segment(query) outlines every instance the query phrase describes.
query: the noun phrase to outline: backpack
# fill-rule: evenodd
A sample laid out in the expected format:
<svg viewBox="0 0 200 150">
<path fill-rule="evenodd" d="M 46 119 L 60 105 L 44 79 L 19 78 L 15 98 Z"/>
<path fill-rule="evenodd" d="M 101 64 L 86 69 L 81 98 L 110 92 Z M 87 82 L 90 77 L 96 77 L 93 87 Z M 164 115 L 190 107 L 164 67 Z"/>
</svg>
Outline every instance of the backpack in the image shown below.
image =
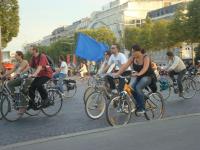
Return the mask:
<svg viewBox="0 0 200 150">
<path fill-rule="evenodd" d="M 54 73 L 56 69 L 54 68 L 56 68 L 55 65 L 55 64 L 52 58 L 49 56 L 45 54 L 48 61 L 49 65 Z"/>
<path fill-rule="evenodd" d="M 52 58 L 49 56 L 45 54 L 44 55 L 46 56 L 48 63 L 51 68 L 54 73 L 55 71 L 55 67 L 56 69 L 55 64 Z M 38 64 L 40 61 L 41 53 L 40 55 L 39 53 L 39 59 Z M 33 64 L 34 69 L 36 66 L 36 64 L 34 63 Z M 35 62 L 33 60 L 33 59 L 32 57 L 32 62 Z"/>
</svg>

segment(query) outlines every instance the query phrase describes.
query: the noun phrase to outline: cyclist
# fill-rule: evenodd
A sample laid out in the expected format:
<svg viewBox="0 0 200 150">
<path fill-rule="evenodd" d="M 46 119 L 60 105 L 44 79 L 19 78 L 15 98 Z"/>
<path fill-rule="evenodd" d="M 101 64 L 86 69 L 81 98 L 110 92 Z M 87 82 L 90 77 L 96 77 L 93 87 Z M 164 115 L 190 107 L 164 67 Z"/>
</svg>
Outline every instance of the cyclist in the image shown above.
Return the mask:
<svg viewBox="0 0 200 150">
<path fill-rule="evenodd" d="M 126 63 L 128 59 L 126 57 L 123 53 L 119 52 L 120 50 L 120 46 L 117 44 L 113 44 L 111 47 L 111 52 L 112 54 L 109 59 L 108 63 L 105 67 L 104 71 L 103 72 L 111 73 L 109 72 L 112 70 L 114 70 L 114 72 L 118 71 L 121 66 Z M 117 92 L 113 77 L 109 76 L 106 77 L 106 78 L 108 81 L 110 85 L 110 87 L 112 91 L 112 93 L 116 94 L 119 92 Z M 123 89 L 125 82 L 125 80 L 123 79 L 119 79 L 119 84 L 118 89 L 120 93 Z M 131 69 L 132 68 L 128 67 L 123 71 L 122 75 L 125 76 L 127 76 L 131 74 Z M 114 66 L 114 68 L 111 67 Z"/>
<path fill-rule="evenodd" d="M 16 74 L 11 78 L 11 82 L 10 80 L 7 85 L 10 91 L 11 91 L 11 94 L 13 97 L 15 88 L 16 87 L 21 85 L 21 78 L 20 80 L 19 76 L 25 73 L 29 70 L 29 66 L 28 61 L 24 59 L 24 56 L 22 52 L 20 51 L 16 51 L 15 58 L 17 62 L 14 68 L 6 73 L 4 76 L 5 77 L 11 75 L 12 73 Z M 26 100 L 22 98 L 21 101 L 21 108 L 19 110 L 20 113 L 24 113 L 26 109 Z M 27 84 L 26 86 L 23 88 L 26 88 Z"/>
<path fill-rule="evenodd" d="M 111 52 L 110 51 L 106 51 L 104 55 L 105 57 L 103 62 L 98 72 L 98 74 L 104 73 L 103 72 L 104 69 L 108 63 L 109 59 L 111 55 Z"/>
<path fill-rule="evenodd" d="M 53 77 L 54 78 L 56 79 L 57 77 L 59 79 L 57 85 L 59 90 L 63 93 L 63 80 L 67 77 L 68 73 L 68 67 L 66 62 L 65 61 L 64 57 L 61 55 L 59 57 L 59 61 L 61 65 L 60 66 L 60 67 L 56 72 Z"/>
<path fill-rule="evenodd" d="M 178 75 L 177 80 L 179 92 L 179 96 L 182 97 L 183 97 L 183 89 L 182 82 L 181 82 L 183 77 L 186 72 L 186 67 L 184 63 L 181 59 L 180 57 L 176 56 L 174 56 L 173 52 L 169 51 L 165 54 L 168 56 L 168 65 L 166 69 L 169 73 L 170 78 L 172 79 L 174 84 L 176 84 L 176 78 L 175 80 L 174 75 Z"/>
<path fill-rule="evenodd" d="M 132 65 L 133 69 L 136 72 L 134 73 L 133 74 L 134 78 L 132 80 L 132 87 L 134 90 L 134 91 L 133 95 L 137 103 L 137 113 L 141 114 L 146 112 L 145 111 L 144 96 L 143 89 L 149 86 L 153 85 L 155 89 L 153 90 L 156 90 L 156 76 L 153 69 L 152 69 L 150 57 L 144 53 L 143 54 L 142 50 L 139 45 L 133 45 L 132 48 L 132 55 L 129 59 L 128 62 L 121 66 L 120 70 L 112 76 L 114 76 L 116 77 L 122 74 L 124 70 L 125 70 Z"/>
<path fill-rule="evenodd" d="M 31 67 L 36 69 L 34 73 L 29 76 L 35 78 L 31 84 L 30 88 L 29 89 L 29 96 L 31 99 L 29 102 L 29 106 L 34 109 L 37 107 L 35 103 L 34 104 L 35 94 L 36 89 L 37 89 L 41 96 L 42 100 L 42 107 L 48 107 L 49 105 L 48 95 L 46 90 L 43 85 L 49 80 L 52 78 L 53 71 L 49 65 L 48 59 L 47 58 L 45 54 L 39 54 L 39 52 L 37 48 L 35 47 L 33 47 L 30 49 L 30 53 L 32 54 L 32 59 L 30 65 Z"/>
</svg>

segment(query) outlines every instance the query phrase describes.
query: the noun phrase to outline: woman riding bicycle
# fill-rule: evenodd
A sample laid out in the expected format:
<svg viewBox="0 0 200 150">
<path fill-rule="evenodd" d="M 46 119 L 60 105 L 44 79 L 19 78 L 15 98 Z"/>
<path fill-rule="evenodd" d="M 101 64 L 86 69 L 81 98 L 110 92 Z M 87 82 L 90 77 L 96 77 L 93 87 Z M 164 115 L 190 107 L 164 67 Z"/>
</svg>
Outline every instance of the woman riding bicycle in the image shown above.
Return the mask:
<svg viewBox="0 0 200 150">
<path fill-rule="evenodd" d="M 133 95 L 137 103 L 137 113 L 141 113 L 139 114 L 145 113 L 144 98 L 144 96 L 143 89 L 150 85 L 154 85 L 154 88 L 156 88 L 155 81 L 156 83 L 156 76 L 153 69 L 152 69 L 150 57 L 143 53 L 139 45 L 133 45 L 132 48 L 132 55 L 129 59 L 127 63 L 122 66 L 118 72 L 114 74 L 114 76 L 118 76 L 125 70 L 130 66 L 132 65 L 133 69 L 136 72 L 131 75 L 135 77 L 134 80 L 132 78 L 132 87 L 134 90 L 134 91 Z M 153 83 L 155 84 L 152 84 Z"/>
</svg>

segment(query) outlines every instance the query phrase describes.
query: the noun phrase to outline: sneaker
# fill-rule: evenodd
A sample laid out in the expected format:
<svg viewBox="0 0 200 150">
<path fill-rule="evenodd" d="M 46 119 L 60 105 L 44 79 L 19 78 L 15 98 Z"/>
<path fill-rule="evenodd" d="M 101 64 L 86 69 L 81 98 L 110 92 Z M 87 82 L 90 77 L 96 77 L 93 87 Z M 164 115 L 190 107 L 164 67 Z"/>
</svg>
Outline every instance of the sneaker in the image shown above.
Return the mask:
<svg viewBox="0 0 200 150">
<path fill-rule="evenodd" d="M 137 112 L 137 114 L 144 114 L 145 112 L 145 110 L 143 109 L 138 109 Z"/>
</svg>

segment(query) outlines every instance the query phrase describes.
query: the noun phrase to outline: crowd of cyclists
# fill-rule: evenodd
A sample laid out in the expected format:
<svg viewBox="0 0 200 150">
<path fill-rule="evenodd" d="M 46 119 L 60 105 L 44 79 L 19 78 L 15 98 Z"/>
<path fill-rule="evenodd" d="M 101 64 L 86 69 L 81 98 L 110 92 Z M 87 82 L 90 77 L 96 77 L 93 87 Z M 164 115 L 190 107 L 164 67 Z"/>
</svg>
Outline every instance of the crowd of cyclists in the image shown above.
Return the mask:
<svg viewBox="0 0 200 150">
<path fill-rule="evenodd" d="M 162 68 L 157 65 L 145 51 L 140 46 L 136 44 L 132 46 L 130 55 L 129 60 L 120 50 L 120 46 L 117 44 L 113 44 L 110 50 L 105 52 L 105 57 L 97 74 L 107 74 L 104 79 L 109 82 L 109 86 L 111 93 L 116 94 L 120 93 L 124 90 L 124 86 L 126 82 L 125 78 L 121 78 L 121 76 L 131 76 L 130 83 L 129 83 L 134 91 L 133 96 L 136 102 L 137 113 L 141 114 L 145 113 L 144 89 L 149 87 L 152 92 L 157 92 L 157 82 L 159 79 L 159 71 L 165 70 L 169 75 L 173 82 L 173 84 L 178 84 L 178 92 L 180 97 L 183 97 L 184 89 L 183 90 L 182 80 L 186 72 L 186 66 L 180 57 L 174 55 L 173 52 L 169 51 L 165 54 L 168 60 L 168 65 Z M 0 76 L 3 81 L 13 73 L 16 74 L 8 81 L 7 86 L 11 92 L 11 96 L 14 96 L 15 87 L 19 86 L 23 83 L 20 77 L 24 74 L 29 74 L 29 78 L 27 78 L 26 83 L 22 92 L 29 94 L 30 99 L 27 106 L 27 100 L 21 100 L 21 106 L 18 110 L 18 113 L 21 114 L 25 113 L 28 109 L 36 109 L 37 107 L 34 101 L 35 97 L 36 90 L 39 92 L 42 99 L 42 108 L 46 108 L 50 105 L 47 91 L 44 85 L 53 78 L 58 79 L 58 83 L 56 85 L 62 94 L 63 92 L 63 88 L 62 84 L 68 73 L 68 69 L 67 64 L 63 56 L 59 56 L 60 67 L 54 71 L 53 70 L 46 55 L 42 53 L 41 54 L 35 46 L 30 49 L 32 56 L 30 63 L 24 59 L 24 54 L 20 51 L 16 52 L 15 56 L 17 63 L 13 69 L 4 73 L 2 69 L 1 75 Z M 87 72 L 87 68 L 85 64 L 81 62 L 81 66 L 80 73 L 82 79 Z M 118 86 L 116 86 L 115 82 L 115 78 L 119 78 Z M 30 68 L 34 68 L 34 72 L 30 73 Z M 173 76 L 177 75 L 177 79 Z"/>
</svg>

